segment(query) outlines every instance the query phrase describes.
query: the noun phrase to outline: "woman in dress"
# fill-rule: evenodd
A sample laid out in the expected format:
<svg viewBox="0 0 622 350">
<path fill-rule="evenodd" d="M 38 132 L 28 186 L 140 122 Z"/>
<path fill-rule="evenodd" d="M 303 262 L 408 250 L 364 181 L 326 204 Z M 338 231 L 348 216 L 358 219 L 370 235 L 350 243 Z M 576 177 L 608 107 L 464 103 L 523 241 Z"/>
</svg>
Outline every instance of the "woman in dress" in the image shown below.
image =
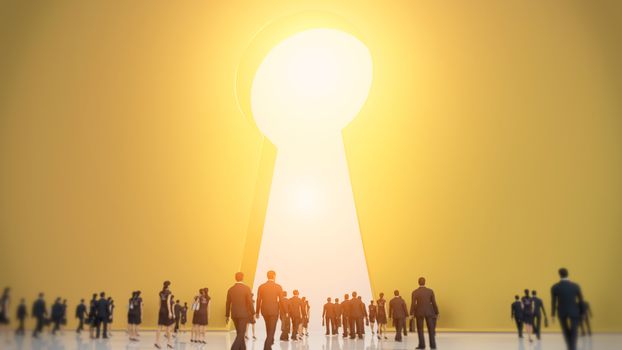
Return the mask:
<svg viewBox="0 0 622 350">
<path fill-rule="evenodd" d="M 377 311 L 376 320 L 378 324 L 378 339 L 383 339 L 381 338 L 387 339 L 386 334 L 385 336 L 387 322 L 386 307 L 385 308 L 386 301 L 384 298 L 384 293 L 380 293 L 377 302 Z"/>
<path fill-rule="evenodd" d="M 199 311 L 201 302 L 201 298 L 203 297 L 203 289 L 199 289 L 199 294 L 194 297 L 193 302 L 191 306 L 193 313 L 192 319 L 191 338 L 191 342 L 199 342 L 200 330 L 200 315 Z"/>
<path fill-rule="evenodd" d="M 534 317 L 534 303 L 532 299 L 529 294 L 529 290 L 525 289 L 525 296 L 521 299 L 523 311 L 523 323 L 525 327 L 528 337 L 529 342 L 532 342 L 533 325 Z"/>
<path fill-rule="evenodd" d="M 111 325 L 113 322 L 113 315 L 115 307 L 114 302 L 114 301 L 110 296 L 108 299 L 108 325 L 109 323 L 108 330 L 108 337 L 110 337 L 112 336 L 111 329 Z"/>
<path fill-rule="evenodd" d="M 158 327 L 156 333 L 155 347 L 160 349 L 160 335 L 164 330 L 167 340 L 167 347 L 172 349 L 173 347 L 171 344 L 171 326 L 174 322 L 173 311 L 171 307 L 171 296 L 172 294 L 169 288 L 170 284 L 169 280 L 163 283 L 163 287 L 159 294 L 160 305 L 158 317 Z"/>
<path fill-rule="evenodd" d="M 247 324 L 247 329 L 245 333 L 248 333 L 249 325 L 251 330 L 253 340 L 256 340 L 255 331 L 255 329 L 256 317 L 252 316 L 254 317 L 250 317 L 249 324 Z M 255 308 L 255 302 L 254 293 L 251 293 L 251 298 L 253 311 Z M 249 339 L 248 335 L 245 335 L 245 339 Z"/>
<path fill-rule="evenodd" d="M 209 316 L 209 305 L 211 298 L 209 295 L 209 288 L 203 288 L 203 293 L 200 299 L 199 309 L 199 313 L 200 317 L 198 327 L 199 325 L 199 335 L 201 343 L 206 344 L 205 337 L 206 328 L 208 324 Z"/>
<path fill-rule="evenodd" d="M 371 331 L 372 334 L 375 334 L 375 330 L 374 325 L 376 323 L 377 315 L 377 307 L 378 306 L 374 305 L 374 300 L 371 300 L 369 305 L 368 308 L 369 312 L 368 313 L 369 324 Z"/>
<path fill-rule="evenodd" d="M 140 291 L 134 291 L 131 298 L 129 299 L 128 314 L 128 332 L 130 341 L 138 341 L 138 326 L 141 322 L 142 312 L 142 298 L 140 298 Z"/>
<path fill-rule="evenodd" d="M 97 304 L 97 294 L 94 293 L 90 302 L 89 307 L 88 318 L 87 322 L 89 325 L 89 331 L 90 337 L 91 339 L 95 339 L 95 331 L 97 324 L 96 316 Z"/>
</svg>

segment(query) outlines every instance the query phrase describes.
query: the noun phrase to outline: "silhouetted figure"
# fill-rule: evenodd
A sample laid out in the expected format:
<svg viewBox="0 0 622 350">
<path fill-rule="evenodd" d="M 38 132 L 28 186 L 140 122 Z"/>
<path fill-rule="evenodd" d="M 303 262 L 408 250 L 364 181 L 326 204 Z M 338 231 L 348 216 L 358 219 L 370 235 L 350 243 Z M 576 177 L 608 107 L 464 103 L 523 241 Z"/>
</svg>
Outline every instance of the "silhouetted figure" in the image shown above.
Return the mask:
<svg viewBox="0 0 622 350">
<path fill-rule="evenodd" d="M 410 314 L 416 317 L 419 345 L 417 349 L 425 349 L 425 340 L 423 327 L 424 319 L 428 330 L 429 340 L 431 349 L 436 349 L 435 333 L 436 323 L 439 313 L 439 311 L 433 290 L 425 287 L 426 280 L 422 277 L 418 279 L 419 288 L 413 291 L 412 294 L 411 310 Z"/>
<path fill-rule="evenodd" d="M 16 330 L 16 334 L 19 335 L 24 335 L 25 333 L 25 328 L 24 326 L 25 320 L 27 316 L 27 309 L 26 304 L 24 299 L 22 298 L 16 312 L 16 317 L 18 321 L 18 327 Z"/>
<path fill-rule="evenodd" d="M 361 328 L 361 331 L 360 331 L 364 336 L 365 332 L 365 323 L 368 327 L 369 325 L 369 319 L 366 306 L 365 305 L 363 301 L 361 296 L 356 297 L 359 299 L 361 305 L 362 303 L 363 307 L 363 313 L 364 313 L 363 317 L 364 323 Z"/>
<path fill-rule="evenodd" d="M 250 329 L 253 340 L 256 340 L 255 331 L 255 327 L 256 321 L 255 317 L 252 317 L 247 325 L 247 328 L 245 334 L 245 339 L 249 339 L 248 335 L 249 327 Z M 252 306 L 254 310 L 255 308 L 256 303 L 254 293 L 251 293 L 251 296 Z M 260 314 L 254 314 L 257 316 Z"/>
<path fill-rule="evenodd" d="M 47 309 L 46 304 L 43 298 L 44 297 L 43 293 L 40 293 L 37 300 L 33 304 L 32 311 L 31 313 L 32 317 L 36 319 L 36 324 L 35 328 L 33 332 L 33 337 L 37 338 L 41 333 L 45 324 L 47 315 Z"/>
<path fill-rule="evenodd" d="M 342 314 L 341 323 L 343 328 L 343 332 L 342 336 L 345 338 L 349 336 L 349 325 L 350 327 L 349 315 L 350 305 L 349 294 L 345 294 L 344 299 L 341 304 L 341 316 Z"/>
<path fill-rule="evenodd" d="M 110 296 L 107 300 L 108 308 L 108 323 L 109 325 L 113 323 L 113 318 L 115 306 L 114 301 Z M 109 332 L 105 334 L 109 337 L 111 336 L 111 332 L 107 330 Z"/>
<path fill-rule="evenodd" d="M 138 327 L 142 322 L 142 314 L 143 302 L 140 296 L 141 291 L 134 291 L 131 298 L 128 301 L 128 333 L 130 341 L 138 341 Z"/>
<path fill-rule="evenodd" d="M 303 305 L 301 300 L 299 297 L 299 291 L 294 289 L 293 293 L 293 297 L 289 299 L 288 306 L 289 304 L 289 315 L 291 319 L 292 323 L 292 333 L 291 338 L 295 341 L 299 340 L 301 336 L 302 316 L 302 311 Z"/>
<path fill-rule="evenodd" d="M 334 305 L 332 302 L 332 298 L 328 297 L 326 302 L 323 307 L 322 318 L 322 326 L 326 326 L 326 331 L 325 335 L 333 335 L 335 330 L 334 323 L 333 325 L 334 319 Z"/>
<path fill-rule="evenodd" d="M 522 306 L 523 312 L 523 324 L 527 333 L 529 342 L 533 342 L 532 336 L 533 330 L 534 316 L 535 312 L 533 299 L 530 297 L 529 290 L 525 288 L 525 295 L 521 299 Z"/>
<path fill-rule="evenodd" d="M 376 303 L 377 303 L 377 311 L 378 335 L 378 339 L 383 339 L 381 338 L 387 339 L 385 334 L 386 330 L 387 319 L 386 308 L 386 301 L 384 298 L 384 293 L 380 293 L 379 298 Z"/>
<path fill-rule="evenodd" d="M 373 300 L 370 300 L 370 304 L 368 306 L 368 315 L 369 325 L 371 329 L 371 333 L 375 335 L 375 328 L 374 326 L 376 322 L 378 310 L 377 312 L 377 306 L 375 305 Z"/>
<path fill-rule="evenodd" d="M 62 322 L 63 314 L 63 306 L 60 298 L 57 298 L 53 304 L 51 310 L 51 319 L 53 323 L 52 334 L 55 335 L 57 331 L 60 331 L 60 326 Z"/>
<path fill-rule="evenodd" d="M 76 330 L 77 333 L 81 333 L 83 331 L 84 327 L 84 322 L 87 314 L 87 310 L 84 299 L 81 299 L 80 304 L 76 307 L 75 316 L 78 320 L 78 326 Z"/>
<path fill-rule="evenodd" d="M 399 294 L 398 290 L 394 290 L 394 296 L 389 303 L 389 318 L 392 318 L 395 328 L 396 328 L 395 341 L 402 342 L 402 331 L 405 326 L 405 321 L 408 316 L 408 310 L 405 302 Z"/>
<path fill-rule="evenodd" d="M 291 328 L 291 321 L 289 315 L 289 300 L 287 297 L 287 292 L 283 290 L 281 297 L 279 301 L 279 318 L 281 322 L 281 330 L 280 341 L 289 341 L 289 335 Z"/>
<path fill-rule="evenodd" d="M 534 322 L 533 324 L 534 328 L 534 332 L 538 340 L 541 340 L 541 335 L 542 317 L 544 317 L 544 326 L 548 328 L 548 321 L 546 313 L 542 299 L 538 298 L 536 290 L 532 290 L 531 294 L 534 306 Z"/>
<path fill-rule="evenodd" d="M 184 302 L 184 305 L 182 306 L 181 313 L 181 324 L 184 329 L 187 322 L 187 315 L 188 309 L 187 302 Z"/>
<path fill-rule="evenodd" d="M 592 333 L 590 323 L 590 318 L 592 318 L 592 313 L 591 308 L 588 302 L 584 301 L 582 307 L 582 314 L 580 326 L 581 330 L 581 335 L 584 336 L 586 335 L 586 328 L 587 330 L 587 335 L 591 337 Z"/>
<path fill-rule="evenodd" d="M 308 336 L 309 311 L 310 309 L 309 303 L 306 297 L 301 297 L 302 307 L 302 313 L 301 330 L 301 334 L 307 336 Z"/>
<path fill-rule="evenodd" d="M 89 330 L 90 338 L 93 339 L 95 338 L 95 331 L 97 324 L 97 316 L 96 318 L 97 310 L 97 294 L 93 293 L 91 301 L 90 299 L 88 317 Z"/>
<path fill-rule="evenodd" d="M 100 292 L 100 297 L 96 304 L 96 338 L 100 338 L 100 332 L 102 329 L 103 324 L 103 331 L 101 335 L 104 339 L 108 339 L 108 333 L 109 311 L 109 304 L 104 292 Z"/>
<path fill-rule="evenodd" d="M 341 320 L 342 314 L 341 305 L 339 301 L 339 298 L 335 298 L 333 306 L 334 315 L 333 324 L 333 332 L 334 336 L 339 334 L 339 329 L 341 326 Z"/>
<path fill-rule="evenodd" d="M 571 282 L 568 278 L 568 271 L 564 268 L 559 269 L 560 282 L 556 283 L 551 289 L 552 303 L 552 310 L 551 314 L 554 321 L 556 314 L 559 319 L 566 344 L 569 350 L 576 350 L 578 335 L 577 337 L 578 326 L 581 320 L 583 299 L 581 290 L 578 284 Z"/>
<path fill-rule="evenodd" d="M 352 297 L 350 301 L 349 308 L 350 334 L 350 339 L 355 339 L 357 335 L 361 340 L 363 337 L 363 333 L 362 331 L 364 319 L 366 312 L 366 308 L 364 304 L 358 297 L 356 292 L 351 292 Z"/>
<path fill-rule="evenodd" d="M 274 336 L 279 315 L 279 304 L 283 291 L 281 286 L 275 282 L 276 274 L 274 271 L 267 271 L 267 277 L 268 281 L 259 286 L 257 293 L 256 314 L 258 319 L 260 312 L 264 319 L 266 327 L 266 339 L 264 345 L 264 350 L 270 349 L 274 341 Z"/>
<path fill-rule="evenodd" d="M 236 329 L 236 337 L 232 345 L 231 350 L 242 350 L 246 349 L 244 338 L 247 324 L 252 317 L 254 317 L 254 313 L 251 296 L 251 289 L 247 286 L 243 284 L 243 278 L 244 276 L 242 272 L 238 272 L 235 276 L 236 283 L 228 290 L 226 301 L 226 323 L 228 323 L 231 316 Z"/>
<path fill-rule="evenodd" d="M 10 288 L 6 287 L 3 291 L 2 295 L 0 298 L 0 330 L 3 333 L 8 330 L 9 324 L 9 320 L 10 298 Z M 8 333 L 6 336 L 8 337 Z"/>
<path fill-rule="evenodd" d="M 515 321 L 518 333 L 519 338 L 523 337 L 522 331 L 523 333 L 523 319 L 522 304 L 520 300 L 520 296 L 519 295 L 515 295 L 515 300 L 511 305 L 511 318 Z"/>
<path fill-rule="evenodd" d="M 180 299 L 176 300 L 174 306 L 173 305 L 174 316 L 175 320 L 174 333 L 178 333 L 181 319 L 181 309 L 182 307 L 180 303 Z"/>
<path fill-rule="evenodd" d="M 208 318 L 209 304 L 211 299 L 208 288 L 203 288 L 199 291 L 198 304 L 198 308 L 193 314 L 194 341 L 194 342 L 199 343 L 205 344 L 205 329 L 209 322 Z"/>
<path fill-rule="evenodd" d="M 167 340 L 167 348 L 173 348 L 171 341 L 171 327 L 174 321 L 174 316 L 172 308 L 172 293 L 170 289 L 170 281 L 163 281 L 163 287 L 159 294 L 160 305 L 158 315 L 158 327 L 156 332 L 155 347 L 159 349 L 160 347 L 160 338 L 161 332 L 165 331 L 165 336 Z"/>
</svg>

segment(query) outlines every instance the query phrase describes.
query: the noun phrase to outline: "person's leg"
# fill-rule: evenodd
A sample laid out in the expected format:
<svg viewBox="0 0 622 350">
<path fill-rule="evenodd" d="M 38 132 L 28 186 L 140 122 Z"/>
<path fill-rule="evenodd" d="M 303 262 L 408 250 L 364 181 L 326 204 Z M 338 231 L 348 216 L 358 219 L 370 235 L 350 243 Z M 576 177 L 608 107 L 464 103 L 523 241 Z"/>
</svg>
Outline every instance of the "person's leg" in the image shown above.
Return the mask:
<svg viewBox="0 0 622 350">
<path fill-rule="evenodd" d="M 578 336 L 578 325 L 580 321 L 580 318 L 570 318 L 569 337 L 570 341 L 570 345 L 569 349 L 572 350 L 576 350 L 577 346 Z"/>
<path fill-rule="evenodd" d="M 416 319 L 416 326 L 418 337 L 418 339 L 419 343 L 417 348 L 425 348 L 425 341 L 423 327 L 424 317 L 421 317 L 417 316 Z"/>
<path fill-rule="evenodd" d="M 350 317 L 349 322 L 349 327 L 350 339 L 355 339 L 356 337 L 356 319 L 352 317 Z"/>
<path fill-rule="evenodd" d="M 534 332 L 536 336 L 537 339 L 540 339 L 541 323 L 541 319 L 542 321 L 541 315 L 536 315 L 534 318 L 533 329 L 534 327 Z"/>
<path fill-rule="evenodd" d="M 158 325 L 156 329 L 155 344 L 158 348 L 160 343 L 160 338 L 162 327 L 161 325 Z"/>
<path fill-rule="evenodd" d="M 277 318 L 277 316 L 271 316 L 264 316 L 264 319 L 266 327 L 266 339 L 264 345 L 264 349 L 268 350 L 271 349 L 272 345 L 274 342 L 274 334 L 276 330 Z"/>
<path fill-rule="evenodd" d="M 570 327 L 568 321 L 570 320 L 566 317 L 559 317 L 559 322 L 562 329 L 562 333 L 564 337 L 564 339 L 568 349 L 570 349 L 571 345 L 570 332 Z"/>
<path fill-rule="evenodd" d="M 108 321 L 109 320 L 105 319 L 103 321 L 103 338 L 106 339 L 108 338 Z"/>
<path fill-rule="evenodd" d="M 523 324 L 521 320 L 519 319 L 515 319 L 518 333 L 519 338 L 522 338 L 523 336 Z"/>
<path fill-rule="evenodd" d="M 394 323 L 396 328 L 395 341 L 402 341 L 402 335 L 403 331 L 402 328 L 403 328 L 405 324 L 404 321 L 406 320 L 402 319 L 394 319 Z"/>
<path fill-rule="evenodd" d="M 236 331 L 236 337 L 232 345 L 231 350 L 241 350 L 245 348 L 244 339 L 244 338 L 246 331 L 247 326 L 246 321 L 246 319 L 238 318 L 234 318 L 233 320 Z"/>
<path fill-rule="evenodd" d="M 348 336 L 347 332 L 347 328 L 348 324 L 346 316 L 342 316 L 342 321 L 343 333 L 343 337 L 347 337 Z"/>
<path fill-rule="evenodd" d="M 426 325 L 428 329 L 429 339 L 429 341 L 431 349 L 435 349 L 436 347 L 435 334 L 436 318 L 432 317 L 426 317 Z"/>
<path fill-rule="evenodd" d="M 588 336 L 591 336 L 592 335 L 590 321 L 588 316 L 586 314 L 585 319 L 585 323 L 587 328 L 587 332 Z"/>
</svg>

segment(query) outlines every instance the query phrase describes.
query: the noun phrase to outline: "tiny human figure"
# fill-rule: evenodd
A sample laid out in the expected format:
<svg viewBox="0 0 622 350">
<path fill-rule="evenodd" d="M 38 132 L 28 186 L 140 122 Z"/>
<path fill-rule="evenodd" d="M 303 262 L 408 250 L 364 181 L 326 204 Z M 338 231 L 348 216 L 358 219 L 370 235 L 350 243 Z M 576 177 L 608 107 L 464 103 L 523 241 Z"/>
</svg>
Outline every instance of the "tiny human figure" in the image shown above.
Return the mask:
<svg viewBox="0 0 622 350">
<path fill-rule="evenodd" d="M 551 290 L 552 302 L 552 310 L 551 315 L 553 323 L 556 315 L 559 319 L 563 334 L 568 350 L 576 350 L 578 337 L 577 333 L 579 324 L 581 319 L 583 303 L 583 298 L 580 286 L 575 283 L 570 281 L 568 277 L 569 274 L 567 268 L 559 268 L 558 273 L 560 278 L 559 282 L 552 286 Z"/>
<path fill-rule="evenodd" d="M 534 306 L 534 321 L 533 325 L 534 329 L 534 333 L 536 334 L 536 337 L 539 341 L 541 338 L 541 333 L 542 319 L 544 316 L 544 326 L 548 328 L 548 321 L 546 313 L 542 299 L 537 297 L 537 291 L 533 290 L 532 289 L 531 294 Z"/>
<path fill-rule="evenodd" d="M 110 296 L 107 300 L 108 304 L 108 323 L 109 325 L 113 323 L 113 318 L 115 306 L 114 301 Z M 107 335 L 108 335 L 109 338 L 112 335 L 109 327 Z"/>
<path fill-rule="evenodd" d="M 335 329 L 333 322 L 334 322 L 334 305 L 332 302 L 332 298 L 328 297 L 326 302 L 323 307 L 322 320 L 322 326 L 326 327 L 325 335 L 334 335 Z"/>
<path fill-rule="evenodd" d="M 23 336 L 25 333 L 25 328 L 24 326 L 25 320 L 27 316 L 27 309 L 25 301 L 26 300 L 22 298 L 19 305 L 17 309 L 16 317 L 19 323 L 15 333 L 18 335 Z"/>
<path fill-rule="evenodd" d="M 79 334 L 83 331 L 84 327 L 84 321 L 87 314 L 87 310 L 84 299 L 80 299 L 80 304 L 76 307 L 75 316 L 78 320 L 78 325 L 76 331 Z"/>
<path fill-rule="evenodd" d="M 169 287 L 171 283 L 168 281 L 164 281 L 162 289 L 159 293 L 160 306 L 158 316 L 158 327 L 156 333 L 156 337 L 154 346 L 160 350 L 160 336 L 162 332 L 165 332 L 165 336 L 167 340 L 167 348 L 173 348 L 171 341 L 172 340 L 171 333 L 171 326 L 174 322 L 174 318 L 173 311 L 171 307 L 172 293 Z"/>
<path fill-rule="evenodd" d="M 344 299 L 341 304 L 341 322 L 343 329 L 343 335 L 342 333 L 343 338 L 347 338 L 349 335 L 349 309 L 350 311 L 349 302 L 349 294 L 345 294 Z"/>
<path fill-rule="evenodd" d="M 194 338 L 194 342 L 201 343 L 205 344 L 205 329 L 208 324 L 208 320 L 209 304 L 211 299 L 208 292 L 209 292 L 208 288 L 203 288 L 199 290 L 198 309 L 194 312 L 193 317 L 193 326 L 195 330 Z"/>
<path fill-rule="evenodd" d="M 582 314 L 580 326 L 581 332 L 581 336 L 585 336 L 586 335 L 586 331 L 585 331 L 587 328 L 587 335 L 591 337 L 592 333 L 590 323 L 590 318 L 592 318 L 592 313 L 591 308 L 588 302 L 584 301 L 583 300 Z"/>
<path fill-rule="evenodd" d="M 267 272 L 267 281 L 259 286 L 257 292 L 257 300 L 255 312 L 257 318 L 261 315 L 264 319 L 266 330 L 266 339 L 264 343 L 264 350 L 270 350 L 274 342 L 274 338 L 279 315 L 279 304 L 283 291 L 281 286 L 275 282 L 276 278 L 276 272 L 271 270 Z"/>
<path fill-rule="evenodd" d="M 389 303 L 389 318 L 393 319 L 393 322 L 396 329 L 395 337 L 395 341 L 400 342 L 402 341 L 402 330 L 405 326 L 405 320 L 408 315 L 408 311 L 405 302 L 400 295 L 398 290 L 394 290 L 394 296 Z"/>
<path fill-rule="evenodd" d="M 100 338 L 100 333 L 104 339 L 108 339 L 108 328 L 109 314 L 108 316 L 109 310 L 108 300 L 106 297 L 105 292 L 100 292 L 100 298 L 96 302 L 96 338 Z M 100 332 L 103 324 L 103 332 Z"/>
<path fill-rule="evenodd" d="M 339 335 L 339 329 L 341 326 L 341 305 L 339 299 L 340 298 L 335 298 L 333 306 L 334 310 L 334 314 L 333 325 L 334 326 L 333 330 L 333 334 L 335 335 Z"/>
<path fill-rule="evenodd" d="M 511 305 L 511 318 L 515 321 L 519 338 L 523 338 L 523 313 L 522 304 L 520 300 L 520 296 L 519 295 L 515 295 L 515 300 Z"/>
<path fill-rule="evenodd" d="M 365 325 L 369 326 L 369 318 L 367 310 L 361 296 L 358 296 L 358 298 L 360 302 L 361 305 L 363 305 L 363 314 Z M 365 328 L 362 324 L 361 329 L 362 334 L 365 334 Z"/>
<path fill-rule="evenodd" d="M 287 292 L 283 291 L 281 297 L 279 301 L 279 316 L 281 323 L 281 330 L 280 341 L 289 341 L 289 335 L 291 328 L 291 323 L 288 311 L 289 307 L 289 300 L 287 297 Z"/>
<path fill-rule="evenodd" d="M 308 325 L 309 317 L 308 313 L 309 311 L 309 307 L 307 299 L 303 296 L 301 299 L 302 321 L 301 319 L 301 335 L 304 336 L 308 336 Z"/>
<path fill-rule="evenodd" d="M 90 300 L 88 316 L 89 331 L 90 337 L 91 339 L 95 339 L 95 329 L 97 325 L 97 317 L 96 319 L 97 311 L 97 295 L 98 294 L 94 293 L 91 300 Z"/>
<path fill-rule="evenodd" d="M 133 298 L 129 300 L 131 300 L 131 321 L 130 326 L 131 324 L 130 330 L 131 328 L 130 339 L 132 341 L 138 341 L 139 333 L 138 334 L 139 326 L 142 322 L 142 317 L 143 301 L 141 296 L 141 291 L 138 290 L 133 293 Z M 128 322 L 130 318 L 130 314 L 128 312 Z"/>
<path fill-rule="evenodd" d="M 253 340 L 256 340 L 255 332 L 255 328 L 256 320 L 254 316 L 253 318 L 249 319 L 249 323 L 247 324 L 247 328 L 245 334 L 245 339 L 249 339 L 248 333 L 250 328 Z M 255 309 L 256 301 L 254 297 L 254 293 L 251 293 L 251 300 L 253 307 Z"/>
<path fill-rule="evenodd" d="M 384 293 L 380 293 L 379 298 L 376 303 L 377 303 L 377 317 L 376 317 L 378 325 L 378 338 L 379 340 L 383 338 L 387 340 L 386 333 L 387 316 L 386 311 L 386 301 L 384 298 Z"/>
<path fill-rule="evenodd" d="M 289 306 L 288 313 L 291 319 L 292 323 L 291 339 L 295 341 L 301 340 L 302 314 L 302 302 L 299 296 L 299 290 L 293 290 L 293 297 L 289 299 L 288 306 Z"/>
<path fill-rule="evenodd" d="M 420 277 L 418 281 L 419 287 L 412 292 L 411 315 L 415 316 L 416 320 L 419 345 L 416 349 L 425 349 L 425 340 L 423 328 L 423 324 L 425 320 L 428 331 L 430 346 L 431 349 L 436 349 L 435 333 L 436 325 L 436 321 L 439 315 L 439 311 L 433 290 L 426 287 L 426 278 Z"/>
<path fill-rule="evenodd" d="M 353 291 L 351 294 L 352 297 L 349 306 L 350 333 L 350 339 L 354 339 L 358 336 L 359 339 L 363 339 L 363 326 L 364 318 L 366 314 L 366 308 L 364 303 L 358 297 L 357 292 Z"/>
<path fill-rule="evenodd" d="M 181 319 L 181 309 L 182 307 L 179 299 L 177 299 L 173 307 L 174 315 L 175 319 L 175 323 L 174 330 L 173 332 L 177 334 L 179 330 L 179 327 Z"/>
<path fill-rule="evenodd" d="M 0 333 L 5 335 L 8 341 L 9 318 L 10 296 L 10 288 L 6 287 L 3 291 L 2 295 L 0 298 Z"/>
<path fill-rule="evenodd" d="M 225 317 L 226 324 L 228 324 L 231 316 L 234 323 L 236 331 L 236 337 L 231 347 L 231 350 L 245 350 L 246 346 L 244 341 L 244 337 L 248 320 L 254 317 L 254 308 L 252 304 L 251 289 L 243 283 L 244 274 L 238 271 L 235 275 L 236 282 L 227 292 L 225 307 L 226 312 Z"/>
<path fill-rule="evenodd" d="M 43 329 L 47 315 L 47 309 L 43 293 L 39 293 L 37 300 L 33 304 L 32 308 L 31 317 L 36 318 L 36 324 L 35 328 L 33 332 L 33 337 L 36 338 L 40 335 Z"/>
<path fill-rule="evenodd" d="M 187 322 L 187 315 L 188 309 L 187 302 L 184 302 L 184 305 L 182 306 L 181 313 L 181 322 L 182 334 L 184 329 Z"/>
<path fill-rule="evenodd" d="M 374 300 L 370 300 L 370 303 L 368 307 L 369 311 L 368 314 L 369 324 L 371 331 L 372 334 L 375 334 L 375 325 L 377 317 L 378 311 L 376 310 L 378 310 L 376 305 L 374 305 Z"/>
<path fill-rule="evenodd" d="M 525 289 L 525 295 L 521 299 L 523 311 L 523 322 L 525 329 L 527 333 L 529 342 L 533 342 L 532 336 L 533 332 L 534 316 L 535 313 L 534 308 L 534 304 L 533 300 L 530 296 L 528 289 Z"/>
<path fill-rule="evenodd" d="M 53 304 L 51 310 L 51 319 L 53 323 L 53 325 L 52 334 L 55 335 L 57 331 L 60 331 L 60 327 L 62 322 L 63 312 L 63 306 L 61 302 L 61 298 L 57 298 Z"/>
</svg>

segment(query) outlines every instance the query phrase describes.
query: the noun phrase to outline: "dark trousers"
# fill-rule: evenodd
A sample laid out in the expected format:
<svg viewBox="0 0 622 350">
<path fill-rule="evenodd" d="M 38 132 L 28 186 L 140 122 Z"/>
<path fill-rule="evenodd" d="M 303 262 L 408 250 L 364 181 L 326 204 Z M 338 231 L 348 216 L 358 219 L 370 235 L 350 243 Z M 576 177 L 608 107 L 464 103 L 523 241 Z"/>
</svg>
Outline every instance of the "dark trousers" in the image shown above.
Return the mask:
<svg viewBox="0 0 622 350">
<path fill-rule="evenodd" d="M 84 326 L 84 317 L 79 317 L 79 324 L 76 331 L 79 333 L 83 330 Z"/>
<path fill-rule="evenodd" d="M 180 318 L 176 318 L 175 321 L 175 323 L 174 332 L 177 333 L 179 329 Z"/>
<path fill-rule="evenodd" d="M 276 327 L 278 319 L 278 315 L 262 315 L 264 319 L 266 327 L 266 332 L 267 334 L 266 339 L 264 345 L 264 350 L 270 350 L 274 342 L 274 337 L 276 329 Z"/>
<path fill-rule="evenodd" d="M 36 337 L 41 333 L 45 324 L 45 320 L 44 317 L 37 317 L 36 320 L 36 324 L 35 328 L 33 332 L 33 336 Z"/>
<path fill-rule="evenodd" d="M 25 333 L 24 320 L 22 317 L 20 320 L 19 318 L 19 325 L 17 329 L 16 330 L 16 334 L 21 335 L 23 335 Z"/>
<path fill-rule="evenodd" d="M 578 326 L 581 318 L 574 318 L 566 316 L 562 318 L 560 315 L 559 319 L 562 330 L 567 347 L 568 350 L 576 350 L 577 346 L 578 334 Z"/>
<path fill-rule="evenodd" d="M 356 338 L 356 334 L 357 335 L 361 338 L 363 337 L 363 329 L 362 331 L 363 323 L 363 318 L 361 317 L 352 317 L 349 319 L 350 325 L 350 338 L 352 339 Z"/>
<path fill-rule="evenodd" d="M 405 319 L 403 318 L 398 318 L 394 319 L 394 325 L 396 329 L 395 340 L 396 341 L 402 341 L 402 334 L 403 330 L 405 327 Z"/>
<path fill-rule="evenodd" d="M 419 340 L 419 347 L 425 347 L 425 341 L 423 325 L 425 319 L 426 326 L 428 330 L 429 336 L 430 348 L 436 348 L 435 335 L 435 329 L 436 317 L 431 317 L 417 316 L 416 318 L 418 338 Z"/>
<path fill-rule="evenodd" d="M 53 319 L 54 326 L 53 324 L 52 334 L 56 334 L 56 332 L 60 330 L 60 326 L 61 320 L 59 319 L 55 319 L 54 321 Z"/>
<path fill-rule="evenodd" d="M 331 317 L 325 317 L 325 323 L 326 331 L 326 335 L 333 334 L 335 334 L 335 328 L 334 319 Z"/>
<path fill-rule="evenodd" d="M 236 331 L 236 337 L 232 345 L 231 350 L 245 350 L 246 346 L 244 337 L 248 322 L 248 318 L 233 318 L 234 323 Z"/>
<path fill-rule="evenodd" d="M 332 320 L 333 326 L 333 333 L 331 334 L 339 334 L 339 328 L 340 318 L 339 316 L 335 316 Z"/>
<path fill-rule="evenodd" d="M 96 323 L 96 338 L 99 338 L 100 336 L 100 329 L 103 323 L 103 337 L 104 339 L 108 338 L 107 327 L 108 329 L 108 318 L 99 318 L 98 316 Z"/>
<path fill-rule="evenodd" d="M 347 316 L 343 315 L 342 316 L 342 321 L 343 333 L 343 337 L 347 337 L 348 335 L 349 320 L 348 320 Z"/>
<path fill-rule="evenodd" d="M 285 315 L 281 315 L 281 333 L 280 340 L 286 341 L 289 340 L 289 335 L 291 326 L 291 322 L 289 317 Z"/>
<path fill-rule="evenodd" d="M 587 335 L 591 336 L 592 335 L 590 323 L 589 318 L 586 314 L 582 318 L 582 322 L 580 323 L 581 335 L 586 335 L 585 329 L 587 326 Z"/>
<path fill-rule="evenodd" d="M 293 317 L 292 319 L 291 317 L 292 323 L 292 334 L 291 338 L 294 339 L 298 339 L 298 334 L 299 326 L 300 326 L 302 322 L 302 318 L 298 317 Z"/>
<path fill-rule="evenodd" d="M 533 329 L 537 339 L 540 339 L 541 335 L 541 332 L 542 316 L 537 314 L 534 317 Z"/>
<path fill-rule="evenodd" d="M 519 337 L 521 337 L 522 339 L 523 333 L 523 323 L 521 319 L 517 318 L 515 318 L 515 321 Z"/>
</svg>

